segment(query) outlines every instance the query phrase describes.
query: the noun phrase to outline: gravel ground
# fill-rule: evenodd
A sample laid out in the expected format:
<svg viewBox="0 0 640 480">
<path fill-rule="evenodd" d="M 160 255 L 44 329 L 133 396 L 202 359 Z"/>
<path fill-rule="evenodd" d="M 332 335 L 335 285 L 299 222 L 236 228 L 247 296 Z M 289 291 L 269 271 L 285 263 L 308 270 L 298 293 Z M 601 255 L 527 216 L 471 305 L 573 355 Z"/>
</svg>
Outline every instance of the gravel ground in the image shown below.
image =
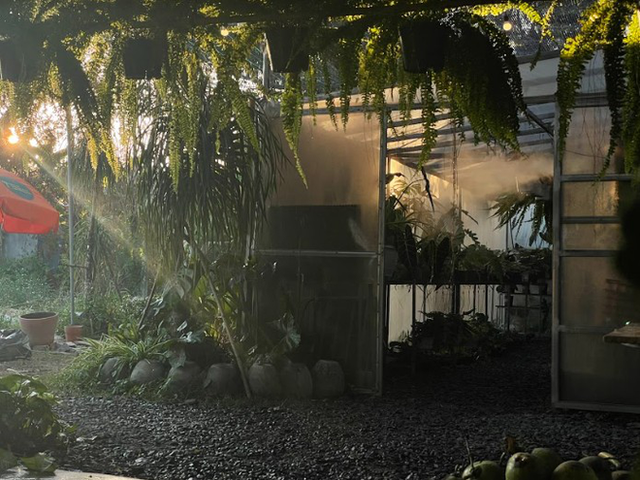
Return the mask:
<svg viewBox="0 0 640 480">
<path fill-rule="evenodd" d="M 382 398 L 347 397 L 334 401 L 280 402 L 251 402 L 240 400 L 187 404 L 152 403 L 134 398 L 66 398 L 59 408 L 61 417 L 79 426 L 78 435 L 85 437 L 62 464 L 65 468 L 125 475 L 148 479 L 422 479 L 440 478 L 466 459 L 465 437 L 475 459 L 499 459 L 505 434 L 515 436 L 523 447 L 545 446 L 554 447 L 566 460 L 605 451 L 617 454 L 628 466 L 640 448 L 640 416 L 554 411 L 549 408 L 549 341 L 535 339 L 498 357 L 471 365 L 438 367 L 414 378 L 396 373 Z"/>
</svg>

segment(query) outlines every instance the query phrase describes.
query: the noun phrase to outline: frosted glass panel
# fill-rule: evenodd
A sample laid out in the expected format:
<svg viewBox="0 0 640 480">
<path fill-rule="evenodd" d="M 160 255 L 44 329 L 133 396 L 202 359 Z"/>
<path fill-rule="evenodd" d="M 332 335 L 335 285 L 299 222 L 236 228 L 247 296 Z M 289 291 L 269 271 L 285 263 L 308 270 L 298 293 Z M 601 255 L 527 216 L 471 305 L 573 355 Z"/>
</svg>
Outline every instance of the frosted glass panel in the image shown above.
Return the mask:
<svg viewBox="0 0 640 480">
<path fill-rule="evenodd" d="M 618 211 L 619 197 L 625 193 L 627 186 L 621 186 L 620 182 L 608 181 L 595 182 L 588 182 L 564 183 L 562 196 L 563 200 L 563 213 L 565 217 L 580 216 L 616 216 Z"/>
<path fill-rule="evenodd" d="M 268 233 L 265 247 L 277 249 L 325 250 L 338 251 L 376 251 L 378 238 L 379 164 L 379 128 L 376 121 L 368 121 L 361 115 L 351 115 L 346 132 L 341 129 L 337 130 L 327 115 L 317 115 L 315 127 L 312 118 L 304 117 L 299 144 L 299 153 L 308 184 L 307 189 L 293 164 L 284 171 L 277 193 L 271 200 L 268 212 Z"/>
<path fill-rule="evenodd" d="M 577 108 L 573 115 L 566 143 L 566 150 L 562 165 L 563 174 L 596 174 L 601 173 L 609 147 L 610 129 L 610 116 L 608 107 L 595 107 L 591 108 Z M 623 173 L 623 161 L 619 153 L 613 157 L 607 170 L 608 173 Z"/>
<path fill-rule="evenodd" d="M 276 255 L 269 258 L 275 263 L 278 281 L 262 285 L 259 314 L 271 318 L 278 318 L 288 302 L 293 309 L 301 336 L 301 344 L 293 359 L 311 365 L 321 359 L 338 361 L 344 369 L 348 384 L 359 389 L 376 390 L 377 348 L 379 344 L 377 322 L 377 262 L 374 258 L 299 257 L 288 255 Z"/>
<path fill-rule="evenodd" d="M 560 401 L 569 401 L 611 404 L 640 405 L 640 349 L 632 348 L 621 345 L 604 343 L 600 334 L 560 334 L 560 358 L 559 362 L 560 372 Z"/>
<path fill-rule="evenodd" d="M 614 250 L 619 247 L 620 231 L 620 226 L 616 224 L 566 224 L 562 226 L 563 244 L 565 250 Z"/>
<path fill-rule="evenodd" d="M 374 392 L 380 388 L 381 364 L 379 357 L 381 351 L 378 272 L 380 137 L 377 121 L 368 121 L 361 115 L 352 115 L 346 131 L 336 129 L 327 115 L 317 115 L 315 127 L 312 118 L 304 117 L 299 143 L 300 162 L 308 183 L 307 188 L 293 164 L 283 171 L 276 195 L 271 198 L 267 213 L 267 224 L 258 245 L 264 257 L 276 265 L 278 281 L 261 285 L 255 314 L 274 320 L 292 309 L 301 335 L 301 346 L 291 359 L 305 363 L 311 367 L 319 359 L 338 361 L 344 370 L 348 385 L 356 390 Z M 274 120 L 273 125 L 283 138 L 281 123 Z"/>
<path fill-rule="evenodd" d="M 619 318 L 616 304 L 624 300 L 621 296 L 621 289 L 617 287 L 621 281 L 618 273 L 616 272 L 612 258 L 602 257 L 585 258 L 581 257 L 563 257 L 561 261 L 561 312 L 560 321 L 562 325 L 577 326 L 609 326 L 614 327 L 621 326 L 628 318 Z"/>
</svg>

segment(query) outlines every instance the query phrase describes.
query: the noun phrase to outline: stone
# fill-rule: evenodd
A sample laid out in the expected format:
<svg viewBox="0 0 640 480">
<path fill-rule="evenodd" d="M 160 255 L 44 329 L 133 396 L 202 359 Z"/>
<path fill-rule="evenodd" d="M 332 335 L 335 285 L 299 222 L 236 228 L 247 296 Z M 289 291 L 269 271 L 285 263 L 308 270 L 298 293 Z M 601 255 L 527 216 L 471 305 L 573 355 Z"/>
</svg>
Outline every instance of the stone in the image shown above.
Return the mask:
<svg viewBox="0 0 640 480">
<path fill-rule="evenodd" d="M 178 390 L 190 387 L 196 383 L 200 377 L 201 371 L 200 367 L 195 362 L 187 361 L 181 366 L 175 366 L 170 369 L 167 378 L 167 388 L 171 390 Z"/>
<path fill-rule="evenodd" d="M 138 362 L 131 373 L 130 378 L 130 382 L 139 385 L 149 384 L 160 380 L 164 378 L 166 371 L 166 367 L 162 362 L 155 360 L 150 360 L 146 359 Z"/>
<path fill-rule="evenodd" d="M 107 359 L 103 364 L 99 372 L 99 380 L 104 383 L 111 383 L 118 380 L 124 380 L 128 378 L 131 371 L 129 367 L 126 365 L 122 368 L 118 370 L 118 359 L 114 357 Z"/>
<path fill-rule="evenodd" d="M 337 397 L 343 394 L 345 389 L 345 379 L 343 370 L 339 363 L 335 361 L 323 360 L 319 360 L 313 367 L 312 372 L 314 395 L 317 398 L 328 398 Z"/>
<path fill-rule="evenodd" d="M 280 371 L 279 376 L 283 394 L 288 397 L 304 399 L 311 398 L 313 391 L 313 382 L 311 374 L 308 368 L 303 363 L 287 363 Z"/>
<path fill-rule="evenodd" d="M 277 369 L 272 364 L 262 364 L 254 363 L 249 370 L 248 379 L 251 390 L 257 397 L 278 397 L 282 395 L 282 390 Z"/>
<path fill-rule="evenodd" d="M 229 396 L 236 395 L 241 392 L 242 387 L 241 380 L 238 370 L 235 365 L 228 363 L 219 363 L 211 365 L 204 381 L 204 389 L 207 394 L 215 396 Z"/>
</svg>

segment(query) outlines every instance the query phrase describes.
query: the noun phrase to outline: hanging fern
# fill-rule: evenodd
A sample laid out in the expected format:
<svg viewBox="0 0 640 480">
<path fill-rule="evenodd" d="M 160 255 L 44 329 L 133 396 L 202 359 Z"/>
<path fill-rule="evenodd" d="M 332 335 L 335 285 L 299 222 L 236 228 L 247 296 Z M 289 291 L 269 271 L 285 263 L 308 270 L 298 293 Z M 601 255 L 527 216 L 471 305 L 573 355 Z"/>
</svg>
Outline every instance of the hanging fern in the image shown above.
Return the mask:
<svg viewBox="0 0 640 480">
<path fill-rule="evenodd" d="M 548 243 L 553 244 L 552 219 L 553 208 L 551 199 L 541 197 L 532 192 L 508 192 L 497 197 L 496 202 L 491 209 L 498 222 L 498 229 L 509 225 L 518 232 L 526 222 L 531 222 L 531 232 L 528 240 L 530 247 L 539 238 Z M 548 177 L 544 177 L 539 180 L 543 187 L 551 189 L 552 179 Z"/>
<path fill-rule="evenodd" d="M 635 14 L 629 28 L 629 33 L 626 39 L 626 51 L 625 64 L 628 77 L 628 83 L 624 99 L 624 103 L 622 133 L 624 141 L 625 153 L 625 165 L 627 171 L 637 175 L 640 162 L 640 18 Z"/>
<path fill-rule="evenodd" d="M 623 48 L 626 31 L 636 7 L 634 2 L 627 0 L 598 0 L 583 12 L 581 20 L 581 31 L 573 38 L 568 39 L 561 53 L 558 75 L 558 89 L 557 98 L 560 112 L 558 121 L 559 127 L 557 142 L 561 159 L 563 158 L 572 115 L 576 100 L 576 93 L 580 91 L 582 78 L 587 64 L 599 49 L 604 50 L 605 78 L 612 123 L 611 128 L 611 142 L 602 172 L 607 169 L 623 128 L 621 110 L 624 96 L 626 77 Z"/>
<path fill-rule="evenodd" d="M 420 87 L 422 103 L 422 112 L 423 130 L 422 149 L 418 168 L 421 168 L 425 162 L 429 159 L 432 149 L 436 146 L 437 142 L 438 131 L 435 127 L 436 119 L 437 104 L 434 91 L 434 85 L 432 79 L 432 74 L 428 72 L 425 76 Z"/>
<path fill-rule="evenodd" d="M 302 100 L 303 96 L 300 75 L 298 74 L 287 74 L 285 78 L 285 89 L 282 98 L 282 105 L 283 117 L 282 119 L 285 136 L 294 154 L 296 169 L 306 186 L 307 182 L 300 160 L 298 153 L 298 142 L 300 134 L 302 122 Z"/>
<path fill-rule="evenodd" d="M 370 106 L 380 117 L 386 109 L 386 89 L 397 83 L 397 69 L 399 64 L 400 48 L 397 39 L 397 22 L 392 19 L 385 19 L 384 21 L 369 30 L 365 45 L 359 58 L 358 86 L 363 98 L 363 108 L 370 115 Z"/>
</svg>

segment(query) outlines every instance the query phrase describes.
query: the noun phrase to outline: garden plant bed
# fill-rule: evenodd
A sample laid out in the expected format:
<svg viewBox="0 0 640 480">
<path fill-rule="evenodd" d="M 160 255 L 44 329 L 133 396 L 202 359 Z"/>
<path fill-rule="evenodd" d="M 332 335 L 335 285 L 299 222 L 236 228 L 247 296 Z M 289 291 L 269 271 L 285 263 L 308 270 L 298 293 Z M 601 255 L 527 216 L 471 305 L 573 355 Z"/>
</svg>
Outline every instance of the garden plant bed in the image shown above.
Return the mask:
<svg viewBox="0 0 640 480">
<path fill-rule="evenodd" d="M 505 434 L 516 436 L 522 447 L 547 446 L 553 448 L 565 459 L 575 459 L 602 451 L 615 453 L 628 468 L 639 450 L 640 417 L 631 415 L 557 411 L 550 410 L 549 341 L 536 339 L 516 346 L 503 355 L 473 364 L 438 368 L 418 375 L 414 382 L 408 375 L 387 380 L 387 392 L 381 397 L 347 397 L 333 401 L 249 401 L 241 399 L 194 403 L 155 403 L 132 397 L 67 397 L 57 407 L 61 417 L 78 425 L 81 440 L 61 465 L 66 468 L 154 479 L 250 479 L 281 478 L 419 479 L 440 478 L 467 459 L 463 440 L 466 436 L 475 459 L 499 459 Z"/>
</svg>

